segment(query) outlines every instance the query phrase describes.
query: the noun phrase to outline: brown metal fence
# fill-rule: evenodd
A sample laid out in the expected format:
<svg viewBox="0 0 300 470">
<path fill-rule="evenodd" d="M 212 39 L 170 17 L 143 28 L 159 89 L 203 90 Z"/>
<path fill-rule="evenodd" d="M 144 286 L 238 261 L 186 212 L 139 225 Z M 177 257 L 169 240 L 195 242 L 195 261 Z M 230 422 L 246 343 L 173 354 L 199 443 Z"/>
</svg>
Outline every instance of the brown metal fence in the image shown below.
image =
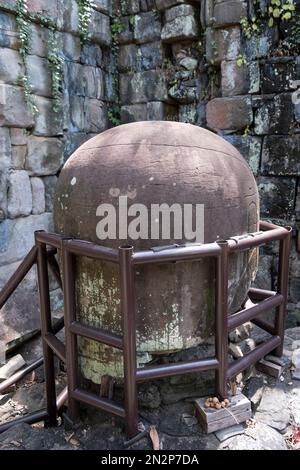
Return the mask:
<svg viewBox="0 0 300 470">
<path fill-rule="evenodd" d="M 74 420 L 78 419 L 79 402 L 94 406 L 126 419 L 126 435 L 129 439 L 138 433 L 138 412 L 137 383 L 142 381 L 208 370 L 215 370 L 215 394 L 224 399 L 227 393 L 227 381 L 272 351 L 278 356 L 282 356 L 284 333 L 284 321 L 287 298 L 289 257 L 291 237 L 291 227 L 281 227 L 265 222 L 260 222 L 260 232 L 249 234 L 207 244 L 173 248 L 161 251 L 145 251 L 135 252 L 131 246 L 122 246 L 117 250 L 108 248 L 86 241 L 65 238 L 61 236 L 40 231 L 35 233 L 36 244 L 0 293 L 0 308 L 4 304 L 35 262 L 37 261 L 41 311 L 41 328 L 46 389 L 47 409 L 19 419 L 28 423 L 44 419 L 47 426 L 56 425 L 58 410 L 67 398 L 69 417 Z M 137 265 L 199 260 L 204 257 L 214 257 L 216 264 L 215 342 L 215 356 L 206 359 L 137 368 L 136 349 L 135 271 Z M 76 318 L 75 291 L 75 273 L 74 264 L 76 256 L 84 256 L 119 265 L 120 274 L 122 325 L 122 336 L 117 335 L 110 331 L 81 324 Z M 249 250 L 277 240 L 280 242 L 278 287 L 276 292 L 252 288 L 248 292 L 252 301 L 257 303 L 232 315 L 228 315 L 228 259 L 233 252 Z M 112 346 L 123 351 L 124 365 L 124 406 L 81 389 L 79 385 L 77 341 L 78 335 Z M 245 356 L 228 364 L 228 332 L 250 320 L 271 334 L 271 338 L 258 346 Z M 64 301 L 65 345 L 56 336 L 57 330 L 52 326 L 51 317 L 48 270 L 48 263 L 63 289 Z M 68 388 L 56 400 L 54 369 L 54 353 L 67 364 Z M 275 306 L 276 312 L 274 325 L 260 317 Z M 58 266 L 54 256 L 56 250 L 61 250 L 62 258 L 62 283 Z M 0 426 L 0 432 L 14 424 L 16 420 Z M 27 368 L 27 373 L 40 364 L 40 360 Z M 18 379 L 23 376 L 21 371 L 14 376 Z M 12 378 L 5 382 L 11 384 Z M 0 391 L 5 389 L 1 383 Z"/>
</svg>

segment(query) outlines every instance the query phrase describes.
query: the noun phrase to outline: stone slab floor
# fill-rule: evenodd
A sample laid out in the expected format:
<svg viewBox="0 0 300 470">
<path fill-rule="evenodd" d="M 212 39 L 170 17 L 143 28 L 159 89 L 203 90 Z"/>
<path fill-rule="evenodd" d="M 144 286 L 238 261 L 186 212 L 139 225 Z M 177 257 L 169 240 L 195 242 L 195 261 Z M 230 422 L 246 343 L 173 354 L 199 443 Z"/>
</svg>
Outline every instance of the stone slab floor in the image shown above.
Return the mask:
<svg viewBox="0 0 300 470">
<path fill-rule="evenodd" d="M 142 412 L 143 421 L 147 428 L 151 425 L 156 427 L 161 449 L 168 450 L 244 450 L 292 450 L 300 447 L 300 434 L 298 444 L 293 438 L 300 429 L 300 382 L 299 377 L 300 365 L 299 363 L 286 370 L 280 379 L 276 380 L 258 372 L 247 381 L 243 393 L 248 394 L 254 410 L 252 419 L 245 426 L 237 425 L 218 434 L 206 435 L 201 429 L 194 414 L 194 409 L 192 401 L 179 402 L 168 406 L 161 406 L 159 410 L 149 412 Z M 0 449 L 21 450 L 49 449 L 56 450 L 70 449 L 77 450 L 90 449 L 99 450 L 104 449 L 109 450 L 124 449 L 124 429 L 121 421 L 105 414 L 92 410 L 87 412 L 85 421 L 73 429 L 65 422 L 56 428 L 44 429 L 42 422 L 32 425 L 24 424 L 16 426 L 0 435 Z M 42 371 L 38 371 L 33 380 L 27 380 L 16 390 L 0 397 L 0 423 L 42 407 L 44 403 L 42 376 Z M 300 327 L 286 329 L 284 354 L 295 363 L 300 356 Z M 149 450 L 154 447 L 147 432 L 144 437 L 127 448 Z M 65 380 L 64 373 L 58 376 L 58 390 L 63 388 Z"/>
</svg>

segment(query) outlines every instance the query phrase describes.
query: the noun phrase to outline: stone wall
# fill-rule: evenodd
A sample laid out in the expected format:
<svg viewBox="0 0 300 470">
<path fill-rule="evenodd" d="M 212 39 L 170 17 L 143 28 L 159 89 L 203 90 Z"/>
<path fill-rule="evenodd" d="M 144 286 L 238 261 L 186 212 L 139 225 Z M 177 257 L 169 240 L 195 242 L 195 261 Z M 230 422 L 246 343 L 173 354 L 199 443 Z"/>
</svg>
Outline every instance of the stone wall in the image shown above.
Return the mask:
<svg viewBox="0 0 300 470">
<path fill-rule="evenodd" d="M 33 16 L 30 27 L 32 41 L 27 57 L 28 71 L 34 100 L 39 112 L 34 117 L 25 101 L 19 78 L 23 71 L 16 21 L 16 0 L 0 0 L 0 272 L 0 288 L 32 245 L 34 229 L 51 229 L 53 193 L 57 175 L 64 161 L 82 142 L 113 124 L 144 120 L 176 120 L 206 127 L 223 136 L 241 151 L 257 178 L 261 196 L 261 216 L 279 222 L 292 224 L 294 234 L 290 276 L 291 323 L 300 322 L 300 231 L 299 167 L 300 163 L 300 105 L 294 105 L 291 98 L 296 86 L 294 82 L 300 79 L 300 44 L 291 47 L 287 44 L 292 30 L 291 23 L 276 20 L 271 28 L 264 20 L 259 25 L 259 33 L 247 35 L 247 28 L 240 25 L 242 18 L 248 18 L 248 29 L 258 4 L 264 12 L 270 2 L 263 0 L 194 0 L 112 0 L 94 0 L 90 28 L 91 43 L 82 45 L 80 41 L 78 6 L 77 0 L 27 0 L 29 11 Z M 35 270 L 33 270 L 0 314 L 1 338 L 10 341 L 38 326 L 38 307 Z M 51 78 L 48 61 L 48 29 L 41 20 L 40 13 L 56 22 L 59 53 L 63 60 L 63 92 L 60 112 L 54 114 Z M 276 283 L 276 247 L 263 253 L 258 281 L 261 287 L 274 287 Z M 53 305 L 59 307 L 60 301 L 57 286 L 51 281 Z"/>
<path fill-rule="evenodd" d="M 76 0 L 27 0 L 28 11 L 33 17 L 30 22 L 31 42 L 27 57 L 28 74 L 34 101 L 39 113 L 34 117 L 24 98 L 24 91 L 20 85 L 20 75 L 24 73 L 20 52 L 20 45 L 16 21 L 17 0 L 0 0 L 0 277 L 0 288 L 4 284 L 33 244 L 33 232 L 38 229 L 52 230 L 52 200 L 58 172 L 69 155 L 84 141 L 108 127 L 107 111 L 111 85 L 111 75 L 108 70 L 111 40 L 110 23 L 111 0 L 96 0 L 90 24 L 91 40 L 90 44 L 80 45 L 78 5 Z M 0 339 L 9 342 L 38 327 L 39 321 L 36 275 L 34 268 L 0 314 Z M 48 60 L 49 46 L 49 30 L 38 17 L 51 18 L 57 25 L 56 37 L 59 53 L 63 60 L 61 109 L 56 114 L 53 110 L 52 83 Z M 53 308 L 60 306 L 59 290 L 51 280 Z"/>
<path fill-rule="evenodd" d="M 255 1 L 227 0 L 206 0 L 196 1 L 174 0 L 124 0 L 115 10 L 115 16 L 119 14 L 123 29 L 118 39 L 120 46 L 118 59 L 122 123 L 140 120 L 158 119 L 175 120 L 203 126 L 223 136 L 241 151 L 256 176 L 261 198 L 261 217 L 280 223 L 292 225 L 294 233 L 290 274 L 290 296 L 292 310 L 295 314 L 289 318 L 292 324 L 300 320 L 300 239 L 299 235 L 300 223 L 299 184 L 300 166 L 300 105 L 293 105 L 292 94 L 298 86 L 294 82 L 300 79 L 300 38 L 293 33 L 292 47 L 289 40 L 293 30 L 292 22 L 276 20 L 271 28 L 266 20 L 260 21 L 258 34 L 251 34 L 249 38 L 241 26 L 241 19 L 251 18 L 256 14 Z M 277 253 L 278 247 L 274 245 L 274 250 L 265 251 L 261 259 L 261 269 L 257 282 L 261 287 L 272 288 L 276 285 Z M 256 2 L 264 15 L 270 2 L 262 0 Z M 296 6 L 299 16 L 300 4 L 297 0 Z"/>
</svg>

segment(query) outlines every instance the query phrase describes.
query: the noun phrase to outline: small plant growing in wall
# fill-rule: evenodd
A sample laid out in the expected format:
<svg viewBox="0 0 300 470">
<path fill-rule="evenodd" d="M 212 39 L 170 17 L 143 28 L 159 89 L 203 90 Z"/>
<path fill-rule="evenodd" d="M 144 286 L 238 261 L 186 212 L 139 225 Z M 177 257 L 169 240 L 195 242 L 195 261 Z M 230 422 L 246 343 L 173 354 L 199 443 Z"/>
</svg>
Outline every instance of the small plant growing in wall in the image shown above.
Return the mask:
<svg viewBox="0 0 300 470">
<path fill-rule="evenodd" d="M 93 8 L 95 5 L 93 1 L 91 0 L 77 0 L 78 7 L 79 23 L 79 29 L 81 41 L 82 45 L 90 41 L 90 25 L 92 18 Z"/>
<path fill-rule="evenodd" d="M 118 38 L 119 34 L 123 31 L 123 24 L 120 15 L 114 16 L 111 21 L 111 30 L 112 44 L 111 49 L 113 58 L 112 63 L 112 67 L 111 71 L 112 77 L 112 93 L 113 103 L 109 106 L 108 113 L 108 118 L 110 122 L 113 126 L 117 126 L 121 123 L 120 112 L 120 100 L 118 94 L 118 86 L 119 78 L 117 65 L 119 50 L 119 42 Z"/>
<path fill-rule="evenodd" d="M 19 42 L 19 52 L 21 56 L 22 62 L 24 69 L 24 73 L 19 78 L 19 82 L 23 89 L 25 100 L 34 116 L 38 114 L 38 109 L 34 101 L 32 93 L 29 79 L 28 74 L 28 67 L 26 59 L 30 46 L 31 32 L 30 25 L 30 21 L 28 17 L 28 13 L 27 0 L 17 0 L 16 7 L 16 17 L 17 31 Z"/>
</svg>

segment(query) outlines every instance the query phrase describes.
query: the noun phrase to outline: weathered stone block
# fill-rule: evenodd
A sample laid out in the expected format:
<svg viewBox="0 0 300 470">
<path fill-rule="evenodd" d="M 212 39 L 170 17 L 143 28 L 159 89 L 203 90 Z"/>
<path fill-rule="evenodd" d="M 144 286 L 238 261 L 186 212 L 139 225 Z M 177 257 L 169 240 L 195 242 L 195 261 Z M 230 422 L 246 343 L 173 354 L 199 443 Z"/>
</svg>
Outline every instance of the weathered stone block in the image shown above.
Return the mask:
<svg viewBox="0 0 300 470">
<path fill-rule="evenodd" d="M 127 17 L 122 17 L 120 21 L 121 21 L 122 28 L 121 32 L 117 35 L 117 40 L 119 44 L 125 44 L 132 43 L 134 39 L 133 38 L 133 28 L 132 21 L 130 16 L 125 16 Z"/>
<path fill-rule="evenodd" d="M 47 0 L 27 0 L 27 2 L 28 12 L 32 14 L 41 13 L 41 11 L 43 15 L 51 17 L 51 18 L 55 18 L 57 15 L 59 4 L 59 0 L 51 0 L 51 3 Z"/>
<path fill-rule="evenodd" d="M 130 74 L 120 74 L 120 90 L 121 104 L 129 104 L 141 103 L 151 101 L 166 101 L 168 96 L 165 77 L 159 71 L 151 70 L 140 73 Z"/>
<path fill-rule="evenodd" d="M 147 120 L 177 120 L 177 107 L 167 103 L 164 103 L 159 101 L 155 101 L 153 102 L 148 102 L 147 105 Z"/>
<path fill-rule="evenodd" d="M 155 42 L 142 45 L 138 53 L 137 58 L 137 67 L 138 71 L 149 70 L 154 69 L 159 67 L 163 64 L 164 58 L 164 53 L 163 46 L 160 40 Z"/>
<path fill-rule="evenodd" d="M 15 18 L 13 15 L 2 12 L 0 12 L 0 46 L 14 49 L 18 49 L 18 38 Z"/>
<path fill-rule="evenodd" d="M 245 48 L 244 48 L 246 59 L 249 61 L 255 60 L 261 58 L 266 57 L 270 54 L 272 49 L 275 48 L 278 41 L 278 32 L 277 28 L 269 28 L 267 24 L 262 26 L 261 34 L 258 36 L 254 35 L 252 38 L 245 40 Z"/>
<path fill-rule="evenodd" d="M 276 95 L 273 100 L 270 100 L 264 103 L 255 113 L 255 133 L 259 135 L 270 134 L 288 134 L 292 127 L 293 123 L 294 105 L 293 105 L 290 93 L 281 93 L 283 94 Z"/>
<path fill-rule="evenodd" d="M 29 80 L 33 93 L 39 95 L 47 97 L 51 97 L 52 93 L 52 77 L 49 68 L 48 60 L 37 56 L 28 56 L 27 59 Z"/>
<path fill-rule="evenodd" d="M 16 8 L 17 0 L 0 0 L 0 8 L 4 8 L 6 10 L 10 10 L 8 11 L 14 12 Z"/>
<path fill-rule="evenodd" d="M 226 26 L 230 25 L 239 24 L 242 18 L 247 17 L 248 13 L 247 8 L 247 2 L 242 1 L 238 0 L 231 1 L 225 1 L 215 4 L 214 11 L 214 15 L 213 15 L 215 19 L 214 26 Z"/>
<path fill-rule="evenodd" d="M 4 219 L 6 215 L 7 211 L 7 197 L 8 175 L 8 170 L 11 164 L 11 144 L 10 140 L 9 129 L 1 127 L 0 130 L 0 221 Z"/>
<path fill-rule="evenodd" d="M 90 26 L 91 39 L 95 42 L 101 44 L 108 47 L 111 43 L 110 19 L 108 15 L 106 15 L 97 11 L 93 11 Z"/>
<path fill-rule="evenodd" d="M 98 133 L 103 131 L 108 128 L 108 124 L 107 109 L 105 104 L 97 99 L 93 99 L 85 98 L 84 106 L 85 112 L 85 131 L 92 133 Z"/>
<path fill-rule="evenodd" d="M 277 219 L 281 219 L 288 221 L 293 216 L 296 187 L 296 179 L 292 178 L 259 177 L 257 182 L 260 195 L 261 209 L 261 217 Z"/>
<path fill-rule="evenodd" d="M 98 67 L 103 66 L 103 57 L 102 50 L 99 44 L 88 43 L 83 45 L 82 50 L 81 58 L 81 62 L 87 65 L 89 65 Z"/>
<path fill-rule="evenodd" d="M 62 114 L 53 112 L 53 101 L 44 97 L 35 96 L 35 102 L 39 112 L 35 119 L 34 134 L 40 136 L 53 136 L 62 135 Z"/>
<path fill-rule="evenodd" d="M 94 8 L 98 11 L 108 14 L 112 13 L 111 12 L 112 6 L 112 0 L 94 0 Z"/>
<path fill-rule="evenodd" d="M 66 161 L 73 152 L 81 145 L 88 140 L 93 136 L 95 135 L 92 134 L 88 135 L 84 132 L 73 132 L 71 133 L 69 132 L 66 137 L 64 149 L 64 161 Z M 47 191 L 47 186 L 45 182 L 45 187 Z M 50 182 L 49 184 L 49 192 L 50 190 Z"/>
<path fill-rule="evenodd" d="M 216 98 L 210 101 L 207 105 L 207 123 L 210 128 L 215 129 L 226 130 L 243 129 L 252 123 L 253 116 L 251 102 L 251 97 L 235 97 L 233 98 Z"/>
<path fill-rule="evenodd" d="M 76 0 L 64 0 L 61 5 L 60 10 L 61 13 L 60 18 L 60 23 L 62 27 L 63 30 L 66 31 L 73 33 L 78 33 L 79 29 L 79 21 L 78 8 L 78 4 Z"/>
<path fill-rule="evenodd" d="M 18 84 L 20 75 L 24 74 L 24 68 L 21 63 L 21 59 L 20 55 L 17 51 L 7 48 L 1 48 L 0 59 L 0 81 L 5 82 L 11 84 Z"/>
<path fill-rule="evenodd" d="M 231 27 L 227 29 L 223 29 L 207 30 L 206 37 L 206 56 L 208 61 L 212 63 L 217 64 L 224 60 L 236 60 L 241 50 L 241 33 L 240 28 L 236 27 Z"/>
<path fill-rule="evenodd" d="M 126 44 L 128 45 L 124 45 L 120 46 L 118 57 L 118 67 L 120 71 L 124 71 L 133 70 L 136 68 L 137 61 L 138 47 L 134 44 Z"/>
<path fill-rule="evenodd" d="M 47 57 L 48 51 L 48 45 L 47 47 L 48 39 L 48 31 L 46 28 L 42 27 L 39 25 L 32 23 L 31 26 L 31 39 L 29 47 L 29 51 L 28 51 L 30 55 L 35 55 L 41 57 Z"/>
<path fill-rule="evenodd" d="M 42 178 L 44 184 L 45 198 L 45 211 L 48 212 L 52 212 L 53 210 L 53 205 L 55 190 L 55 188 L 57 180 L 57 176 L 52 175 L 54 176 L 47 176 Z"/>
<path fill-rule="evenodd" d="M 248 136 L 234 135 L 225 135 L 224 138 L 229 142 L 235 147 L 236 147 L 245 159 L 249 165 L 254 175 L 258 175 L 259 170 L 262 142 L 261 138 L 249 135 Z"/>
<path fill-rule="evenodd" d="M 162 30 L 161 34 L 161 38 L 163 42 L 171 43 L 185 39 L 195 39 L 199 37 L 199 31 L 197 22 L 194 15 L 190 15 L 186 16 L 182 16 L 178 17 L 172 21 L 165 24 Z"/>
<path fill-rule="evenodd" d="M 103 73 L 101 69 L 97 67 L 87 66 L 83 66 L 83 73 L 84 95 L 87 97 L 99 99 L 104 99 L 104 82 Z"/>
<path fill-rule="evenodd" d="M 34 231 L 41 230 L 52 231 L 52 214 L 48 213 L 45 213 L 40 215 L 32 215 L 11 220 L 7 218 L 4 222 L 0 223 L 0 227 L 4 224 L 5 228 L 0 229 L 0 233 L 6 233 L 6 249 L 1 252 L 0 265 L 3 265 L 15 262 L 23 258 L 33 246 L 34 242 Z"/>
<path fill-rule="evenodd" d="M 259 65 L 257 61 L 247 64 L 240 66 L 237 65 L 237 60 L 233 61 L 222 61 L 221 66 L 221 73 L 222 79 L 221 83 L 222 91 L 222 96 L 232 96 L 245 94 L 252 93 L 258 93 L 260 86 L 260 74 Z"/>
<path fill-rule="evenodd" d="M 0 126 L 5 126 L 20 127 L 29 128 L 33 126 L 34 122 L 33 116 L 28 107 L 26 103 L 24 98 L 24 94 L 22 88 L 9 85 L 0 84 Z"/>
<path fill-rule="evenodd" d="M 176 6 L 169 9 L 165 11 L 165 21 L 168 22 L 174 21 L 177 17 L 182 16 L 196 15 L 195 14 L 195 10 L 193 6 L 188 4 L 183 4 Z"/>
<path fill-rule="evenodd" d="M 178 113 L 179 121 L 181 122 L 193 124 L 196 124 L 197 120 L 197 108 L 195 104 L 188 104 L 190 105 L 185 105 L 179 106 L 179 115 Z"/>
<path fill-rule="evenodd" d="M 10 134 L 11 144 L 14 145 L 26 145 L 27 143 L 27 133 L 24 129 L 16 128 L 10 128 Z"/>
<path fill-rule="evenodd" d="M 8 217 L 13 218 L 29 215 L 32 209 L 32 198 L 30 180 L 28 175 L 26 171 L 22 170 L 18 170 L 10 173 L 9 177 L 8 196 Z"/>
<path fill-rule="evenodd" d="M 75 36 L 72 34 L 68 33 L 64 33 L 63 36 L 63 53 L 66 60 L 70 60 L 74 62 L 78 62 L 80 60 L 81 54 L 81 47 L 80 38 Z"/>
<path fill-rule="evenodd" d="M 25 164 L 25 168 L 29 171 L 31 175 L 52 175 L 57 173 L 61 167 L 63 162 L 63 143 L 59 139 L 30 136 L 28 140 L 28 152 Z"/>
<path fill-rule="evenodd" d="M 199 99 L 200 95 L 200 82 L 197 80 L 181 80 L 176 83 L 170 88 L 168 92 L 170 97 L 176 101 L 181 104 L 189 104 L 193 103 Z"/>
<path fill-rule="evenodd" d="M 294 134 L 296 135 L 284 136 L 269 136 L 265 137 L 263 146 L 262 157 L 262 169 L 265 174 L 276 175 L 291 175 L 300 176 L 300 161 L 299 157 L 300 153 L 300 134 Z"/>
<path fill-rule="evenodd" d="M 262 66 L 261 75 L 261 85 L 263 93 L 274 93 L 287 91 L 296 89 L 294 83 L 297 79 L 297 66 L 295 61 L 291 58 L 286 57 L 281 59 L 280 57 L 269 60 Z"/>
<path fill-rule="evenodd" d="M 19 145 L 15 146 L 16 145 L 12 146 L 12 154 L 11 161 L 13 170 L 14 169 L 24 169 L 25 162 L 27 151 L 27 145 Z"/>
<path fill-rule="evenodd" d="M 136 42 L 141 44 L 143 43 L 152 42 L 160 39 L 161 33 L 161 22 L 156 13 L 152 12 L 148 12 L 134 16 L 134 38 Z"/>
<path fill-rule="evenodd" d="M 42 178 L 34 177 L 30 178 L 30 179 L 32 195 L 32 214 L 41 214 L 45 212 L 45 188 L 44 183 Z"/>
<path fill-rule="evenodd" d="M 166 10 L 166 9 L 179 4 L 185 3 L 185 0 L 155 0 L 156 6 L 158 10 Z"/>
<path fill-rule="evenodd" d="M 145 103 L 140 103 L 142 104 L 125 105 L 121 107 L 121 120 L 122 124 L 127 123 L 139 121 L 146 121 L 147 119 L 147 104 Z"/>
<path fill-rule="evenodd" d="M 69 131 L 74 132 L 81 130 L 84 130 L 85 123 L 84 118 L 85 120 L 84 111 L 84 101 L 85 101 L 84 97 L 78 96 L 71 96 L 69 97 L 69 101 L 70 109 L 69 107 L 70 116 L 70 120 Z"/>
</svg>

